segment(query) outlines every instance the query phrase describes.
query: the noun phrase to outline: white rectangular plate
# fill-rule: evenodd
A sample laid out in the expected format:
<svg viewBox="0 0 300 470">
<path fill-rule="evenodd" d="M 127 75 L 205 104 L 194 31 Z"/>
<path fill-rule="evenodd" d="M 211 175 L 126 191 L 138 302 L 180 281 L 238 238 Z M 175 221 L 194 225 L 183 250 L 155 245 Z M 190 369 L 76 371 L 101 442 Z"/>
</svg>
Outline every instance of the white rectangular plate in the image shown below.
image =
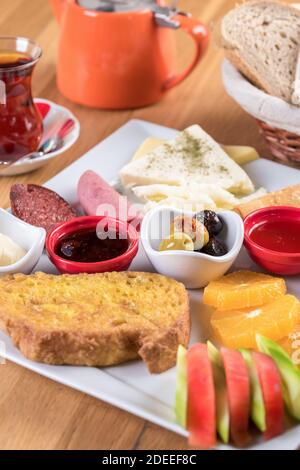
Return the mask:
<svg viewBox="0 0 300 470">
<path fill-rule="evenodd" d="M 5 334 L 0 332 L 0 339 L 6 343 L 6 358 L 38 373 L 100 399 L 184 436 L 188 433 L 175 423 L 173 409 L 175 385 L 175 368 L 159 375 L 150 375 L 143 363 L 138 361 L 114 367 L 100 369 L 96 368 L 65 366 L 50 366 L 32 362 L 24 358 Z M 76 191 L 78 179 L 84 171 L 91 169 L 98 173 L 109 182 L 116 180 L 120 169 L 128 162 L 139 145 L 149 136 L 167 139 L 173 138 L 178 131 L 144 121 L 131 120 L 81 158 L 50 180 L 44 185 L 56 191 L 72 204 L 77 204 Z M 274 190 L 300 182 L 300 171 L 263 159 L 247 164 L 245 168 L 257 187 L 263 186 L 269 190 Z M 296 426 L 283 435 L 269 442 L 256 442 L 250 449 L 294 449 L 300 445 L 300 426 Z M 193 327 L 192 332 L 192 342 L 205 340 L 205 327 L 198 327 L 202 291 L 190 291 Z M 154 271 L 141 248 L 130 269 L 141 271 Z M 258 269 L 243 250 L 234 266 L 240 268 Z M 57 272 L 44 253 L 35 269 L 51 273 Z M 300 298 L 300 276 L 287 279 L 288 289 Z M 219 449 L 230 449 L 233 447 L 220 445 Z"/>
</svg>

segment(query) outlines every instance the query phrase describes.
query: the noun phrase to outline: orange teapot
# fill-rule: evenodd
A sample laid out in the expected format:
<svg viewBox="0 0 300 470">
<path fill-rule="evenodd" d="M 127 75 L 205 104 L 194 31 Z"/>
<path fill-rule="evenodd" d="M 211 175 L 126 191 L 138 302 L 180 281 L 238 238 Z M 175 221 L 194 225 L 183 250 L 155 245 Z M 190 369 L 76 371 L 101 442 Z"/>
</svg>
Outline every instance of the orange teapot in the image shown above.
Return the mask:
<svg viewBox="0 0 300 470">
<path fill-rule="evenodd" d="M 176 9 L 165 6 L 163 2 L 152 0 L 50 0 L 55 15 L 58 20 L 60 27 L 57 68 L 57 82 L 60 92 L 69 99 L 80 104 L 92 107 L 106 109 L 125 109 L 136 108 L 152 104 L 162 99 L 166 92 L 184 80 L 198 63 L 208 43 L 208 30 L 201 22 Z M 191 63 L 182 73 L 176 74 L 176 45 L 173 30 L 181 28 L 192 36 L 196 45 L 196 51 Z"/>
</svg>

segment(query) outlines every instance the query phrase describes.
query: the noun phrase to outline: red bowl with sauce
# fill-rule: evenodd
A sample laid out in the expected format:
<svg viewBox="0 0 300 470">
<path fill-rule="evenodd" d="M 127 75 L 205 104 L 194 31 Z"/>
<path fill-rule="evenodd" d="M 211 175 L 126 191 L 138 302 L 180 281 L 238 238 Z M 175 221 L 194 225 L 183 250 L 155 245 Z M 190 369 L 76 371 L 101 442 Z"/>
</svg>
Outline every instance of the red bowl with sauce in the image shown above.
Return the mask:
<svg viewBox="0 0 300 470">
<path fill-rule="evenodd" d="M 75 274 L 80 273 L 99 273 L 111 271 L 124 271 L 128 269 L 138 251 L 139 239 L 139 234 L 132 225 L 120 220 L 103 216 L 83 216 L 59 225 L 54 228 L 48 235 L 46 241 L 46 250 L 49 257 L 52 262 L 61 273 Z"/>
<path fill-rule="evenodd" d="M 257 210 L 251 213 L 245 218 L 244 223 L 245 232 L 244 239 L 244 244 L 250 255 L 254 261 L 265 269 L 273 273 L 283 275 L 294 275 L 300 273 L 300 208 L 285 206 L 273 206 Z"/>
</svg>

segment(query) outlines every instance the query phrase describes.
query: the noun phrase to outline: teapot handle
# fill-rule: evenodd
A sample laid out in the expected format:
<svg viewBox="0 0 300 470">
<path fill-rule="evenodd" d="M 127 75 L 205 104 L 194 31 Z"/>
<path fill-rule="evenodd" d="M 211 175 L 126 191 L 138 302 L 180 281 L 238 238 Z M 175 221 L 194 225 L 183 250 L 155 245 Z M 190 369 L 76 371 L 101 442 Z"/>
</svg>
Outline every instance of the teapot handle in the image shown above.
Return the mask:
<svg viewBox="0 0 300 470">
<path fill-rule="evenodd" d="M 177 22 L 179 28 L 181 28 L 189 34 L 191 35 L 195 42 L 196 46 L 196 51 L 193 59 L 190 65 L 181 73 L 170 78 L 165 82 L 163 86 L 163 90 L 166 91 L 176 86 L 180 83 L 191 73 L 202 57 L 206 49 L 208 44 L 209 32 L 207 27 L 203 23 L 196 19 L 191 17 L 180 14 L 178 14 L 171 18 L 173 23 Z"/>
</svg>

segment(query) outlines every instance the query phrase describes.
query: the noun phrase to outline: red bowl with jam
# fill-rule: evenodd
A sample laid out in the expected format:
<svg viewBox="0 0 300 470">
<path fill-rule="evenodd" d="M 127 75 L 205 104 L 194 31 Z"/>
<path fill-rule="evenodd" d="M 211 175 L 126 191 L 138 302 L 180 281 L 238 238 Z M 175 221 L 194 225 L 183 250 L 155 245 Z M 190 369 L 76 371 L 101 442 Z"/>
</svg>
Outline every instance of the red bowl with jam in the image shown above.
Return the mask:
<svg viewBox="0 0 300 470">
<path fill-rule="evenodd" d="M 49 257 L 52 262 L 61 273 L 75 274 L 80 273 L 99 273 L 111 271 L 124 271 L 128 269 L 138 251 L 139 235 L 133 226 L 120 220 L 103 216 L 83 216 L 59 225 L 54 228 L 48 235 L 46 241 L 46 250 Z"/>
<path fill-rule="evenodd" d="M 285 206 L 272 206 L 254 211 L 247 216 L 244 221 L 244 227 L 245 231 L 244 240 L 244 244 L 252 259 L 263 268 L 273 273 L 283 275 L 295 275 L 300 273 L 300 208 Z"/>
</svg>

